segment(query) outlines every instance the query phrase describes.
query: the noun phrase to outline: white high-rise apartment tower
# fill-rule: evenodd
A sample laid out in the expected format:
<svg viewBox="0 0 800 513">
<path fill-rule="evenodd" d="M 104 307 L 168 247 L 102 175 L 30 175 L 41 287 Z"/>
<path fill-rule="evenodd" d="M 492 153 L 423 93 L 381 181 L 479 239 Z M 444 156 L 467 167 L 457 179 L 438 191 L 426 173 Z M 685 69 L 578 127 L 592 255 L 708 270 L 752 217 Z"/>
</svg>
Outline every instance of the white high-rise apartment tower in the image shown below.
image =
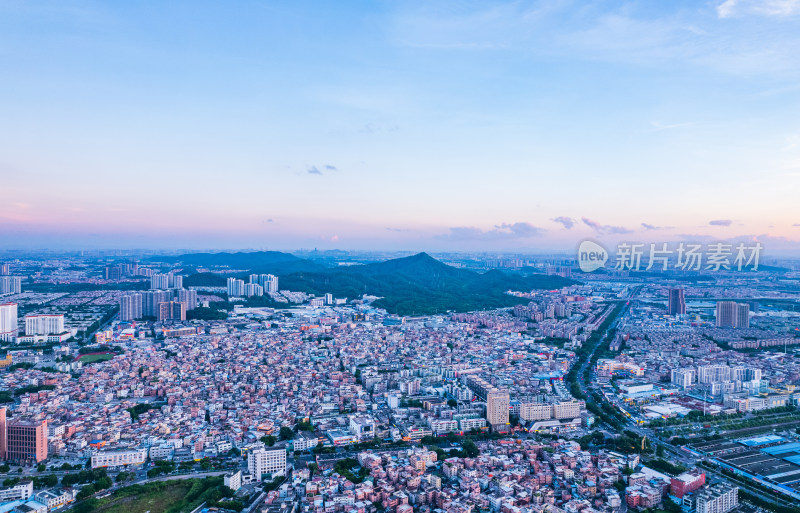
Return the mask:
<svg viewBox="0 0 800 513">
<path fill-rule="evenodd" d="M 14 341 L 18 335 L 17 303 L 0 303 L 0 341 L 8 342 L 9 341 Z"/>
<path fill-rule="evenodd" d="M 25 315 L 25 335 L 43 335 L 60 334 L 64 332 L 64 314 L 40 314 L 36 315 Z"/>
</svg>

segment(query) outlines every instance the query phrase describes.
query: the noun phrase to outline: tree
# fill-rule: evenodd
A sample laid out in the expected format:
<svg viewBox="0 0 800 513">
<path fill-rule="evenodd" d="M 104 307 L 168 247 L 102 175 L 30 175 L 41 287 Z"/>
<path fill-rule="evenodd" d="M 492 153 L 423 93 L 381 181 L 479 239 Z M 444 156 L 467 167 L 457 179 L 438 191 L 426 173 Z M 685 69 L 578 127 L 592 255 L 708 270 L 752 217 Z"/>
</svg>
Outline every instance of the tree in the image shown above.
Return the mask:
<svg viewBox="0 0 800 513">
<path fill-rule="evenodd" d="M 46 469 L 46 464 L 42 463 L 41 463 L 37 465 L 37 472 L 44 472 Z"/>
<path fill-rule="evenodd" d="M 294 433 L 292 429 L 286 426 L 282 426 L 280 430 L 279 435 L 280 440 L 289 440 L 293 439 L 294 435 Z"/>
<path fill-rule="evenodd" d="M 454 408 L 457 407 L 458 402 L 454 399 L 448 399 L 447 403 L 448 405 L 449 406 Z"/>
<path fill-rule="evenodd" d="M 89 485 L 83 487 L 78 493 L 76 497 L 77 500 L 81 500 L 89 497 L 93 495 L 96 491 L 93 485 L 89 484 Z"/>
<path fill-rule="evenodd" d="M 481 453 L 476 445 L 471 439 L 467 438 L 462 444 L 463 450 L 467 458 L 474 458 L 476 457 Z"/>
<path fill-rule="evenodd" d="M 113 484 L 111 480 L 108 476 L 103 476 L 95 481 L 94 488 L 98 491 L 110 488 Z"/>
<path fill-rule="evenodd" d="M 277 440 L 275 436 L 271 435 L 269 435 L 261 437 L 260 441 L 262 442 L 269 447 L 274 446 Z"/>
<path fill-rule="evenodd" d="M 296 431 L 314 431 L 314 427 L 311 423 L 310 421 L 299 421 L 295 427 Z"/>
</svg>

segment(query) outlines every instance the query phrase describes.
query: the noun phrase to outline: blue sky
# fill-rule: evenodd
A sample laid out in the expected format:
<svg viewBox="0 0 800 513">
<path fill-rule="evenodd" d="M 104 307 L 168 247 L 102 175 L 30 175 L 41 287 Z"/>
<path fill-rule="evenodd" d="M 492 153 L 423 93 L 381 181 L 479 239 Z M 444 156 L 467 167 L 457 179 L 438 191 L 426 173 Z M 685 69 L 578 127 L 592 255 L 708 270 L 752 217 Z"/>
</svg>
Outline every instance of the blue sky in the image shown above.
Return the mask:
<svg viewBox="0 0 800 513">
<path fill-rule="evenodd" d="M 652 241 L 693 238 L 758 238 L 783 249 L 800 246 L 800 208 L 800 0 L 737 1 L 711 2 L 196 2 L 0 2 L 0 172 L 6 201 L 0 204 L 0 233 L 8 247 L 272 247 L 526 250 L 572 248 L 582 237 Z"/>
</svg>

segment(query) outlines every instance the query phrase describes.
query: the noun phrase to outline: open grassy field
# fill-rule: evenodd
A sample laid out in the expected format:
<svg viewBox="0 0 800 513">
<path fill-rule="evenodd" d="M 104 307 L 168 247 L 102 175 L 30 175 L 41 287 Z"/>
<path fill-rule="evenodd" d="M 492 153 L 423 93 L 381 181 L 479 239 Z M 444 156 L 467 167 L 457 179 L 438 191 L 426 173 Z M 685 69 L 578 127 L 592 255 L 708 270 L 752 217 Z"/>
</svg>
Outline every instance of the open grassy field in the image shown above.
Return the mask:
<svg viewBox="0 0 800 513">
<path fill-rule="evenodd" d="M 82 363 L 86 364 L 94 362 L 111 360 L 115 355 L 112 353 L 104 353 L 100 354 L 90 354 L 82 355 L 79 359 Z"/>
<path fill-rule="evenodd" d="M 152 513 L 165 513 L 170 508 L 182 500 L 191 487 L 192 483 L 184 480 L 170 481 L 169 486 L 158 490 L 154 489 L 128 496 L 120 497 L 114 495 L 100 500 L 94 511 L 106 513 L 144 513 L 148 511 Z"/>
<path fill-rule="evenodd" d="M 208 501 L 212 503 L 231 493 L 229 489 L 223 486 L 223 479 L 219 477 L 209 477 L 201 479 L 179 479 L 131 485 L 117 490 L 105 497 L 106 491 L 98 494 L 100 498 L 91 498 L 77 503 L 72 510 L 76 513 L 188 513 L 202 503 Z"/>
</svg>

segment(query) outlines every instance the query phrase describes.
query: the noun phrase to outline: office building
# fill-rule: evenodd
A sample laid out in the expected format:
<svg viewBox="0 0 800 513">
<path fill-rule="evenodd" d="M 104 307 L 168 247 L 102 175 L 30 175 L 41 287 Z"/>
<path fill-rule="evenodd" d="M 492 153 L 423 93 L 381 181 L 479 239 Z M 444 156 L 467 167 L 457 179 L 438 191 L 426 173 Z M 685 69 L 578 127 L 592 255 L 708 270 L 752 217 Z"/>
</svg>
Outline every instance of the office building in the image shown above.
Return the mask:
<svg viewBox="0 0 800 513">
<path fill-rule="evenodd" d="M 745 372 L 744 381 L 760 381 L 762 378 L 762 370 L 758 368 L 745 368 Z"/>
<path fill-rule="evenodd" d="M 273 477 L 284 474 L 286 469 L 286 451 L 284 448 L 270 449 L 259 448 L 248 452 L 248 471 L 256 480 L 261 481 L 264 475 L 267 474 Z"/>
<path fill-rule="evenodd" d="M 0 407 L 0 460 L 5 460 L 7 455 L 7 431 L 6 424 L 7 422 L 6 407 Z"/>
<path fill-rule="evenodd" d="M 181 289 L 176 290 L 176 297 L 177 301 L 185 304 L 187 311 L 195 309 L 197 306 L 197 291 L 193 289 Z"/>
<path fill-rule="evenodd" d="M 17 501 L 21 501 L 29 499 L 33 494 L 33 480 L 26 478 L 11 486 L 0 489 L 0 502 Z M 16 509 L 11 510 L 14 513 L 27 510 L 14 508 Z M 4 511 L 10 511 L 8 509 L 4 509 Z"/>
<path fill-rule="evenodd" d="M 693 369 L 682 368 L 680 369 L 672 369 L 671 374 L 671 383 L 677 386 L 683 390 L 685 390 L 692 387 L 694 383 L 696 375 L 696 371 Z"/>
<path fill-rule="evenodd" d="M 157 319 L 159 321 L 165 321 L 170 320 L 181 321 L 186 320 L 186 307 L 185 303 L 171 301 L 159 303 Z"/>
<path fill-rule="evenodd" d="M 0 264 L 0 276 L 6 276 L 10 274 L 10 264 L 6 263 L 2 263 L 4 264 Z"/>
<path fill-rule="evenodd" d="M 494 430 L 503 432 L 508 429 L 509 419 L 510 393 L 506 390 L 492 389 L 486 394 L 487 412 L 486 417 L 488 422 Z"/>
<path fill-rule="evenodd" d="M 128 465 L 140 465 L 144 464 L 147 458 L 147 449 L 135 449 L 131 450 L 122 450 L 99 452 L 91 456 L 91 468 L 116 467 Z"/>
<path fill-rule="evenodd" d="M 717 303 L 716 312 L 716 327 L 745 328 L 749 328 L 749 305 L 746 303 L 739 303 L 731 301 L 721 301 Z"/>
<path fill-rule="evenodd" d="M 223 478 L 223 484 L 235 492 L 241 488 L 242 484 L 242 473 L 240 469 L 238 471 L 225 474 Z"/>
<path fill-rule="evenodd" d="M 64 333 L 64 314 L 38 314 L 36 315 L 27 315 L 24 317 L 25 325 L 25 335 L 47 335 Z"/>
<path fill-rule="evenodd" d="M 0 431 L 5 431 L 7 443 L 6 460 L 20 464 L 29 464 L 38 463 L 47 459 L 48 454 L 47 427 L 47 420 L 35 421 L 18 417 L 12 419 L 0 425 Z"/>
<path fill-rule="evenodd" d="M 21 285 L 22 281 L 21 277 L 15 276 L 0 276 L 0 294 L 17 294 L 21 293 Z"/>
<path fill-rule="evenodd" d="M 693 493 L 689 494 L 684 497 L 684 508 L 695 513 L 726 513 L 737 507 L 739 503 L 738 498 L 738 487 L 725 483 L 721 483 L 710 487 L 699 489 Z"/>
<path fill-rule="evenodd" d="M 698 469 L 694 469 L 671 478 L 670 489 L 670 493 L 681 500 L 685 495 L 698 489 L 705 485 L 705 473 Z"/>
<path fill-rule="evenodd" d="M 6 342 L 13 341 L 18 337 L 18 332 L 17 303 L 0 303 L 0 341 Z"/>
<path fill-rule="evenodd" d="M 135 293 L 133 294 L 128 294 L 120 298 L 120 320 L 125 321 L 131 321 L 139 319 L 143 316 L 143 294 Z"/>
<path fill-rule="evenodd" d="M 561 420 L 566 419 L 573 419 L 580 418 L 581 412 L 581 403 L 576 400 L 571 401 L 566 401 L 553 404 L 553 418 Z"/>
<path fill-rule="evenodd" d="M 520 411 L 519 415 L 520 419 L 527 421 L 548 420 L 552 418 L 553 409 L 551 404 L 547 403 L 522 403 L 520 406 Z"/>
<path fill-rule="evenodd" d="M 715 365 L 697 366 L 697 375 L 698 383 L 702 384 L 719 383 L 725 382 L 730 380 L 730 367 L 726 365 L 719 364 Z"/>
<path fill-rule="evenodd" d="M 686 310 L 684 294 L 684 290 L 681 288 L 670 288 L 668 291 L 668 314 L 673 316 L 686 314 Z"/>
</svg>

